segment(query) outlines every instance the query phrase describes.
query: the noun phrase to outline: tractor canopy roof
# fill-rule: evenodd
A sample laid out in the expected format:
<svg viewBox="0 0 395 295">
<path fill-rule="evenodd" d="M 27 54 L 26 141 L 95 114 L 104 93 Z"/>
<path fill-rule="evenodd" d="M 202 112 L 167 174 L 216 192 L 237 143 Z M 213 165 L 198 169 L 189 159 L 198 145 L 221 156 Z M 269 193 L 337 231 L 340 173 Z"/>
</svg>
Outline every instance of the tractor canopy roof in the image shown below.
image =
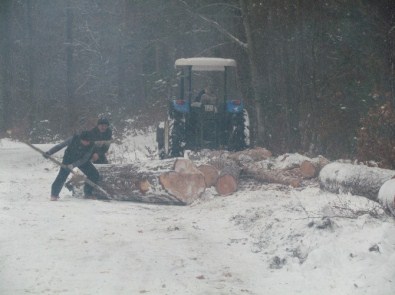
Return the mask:
<svg viewBox="0 0 395 295">
<path fill-rule="evenodd" d="M 195 71 L 224 71 L 226 66 L 227 67 L 236 67 L 236 63 L 235 60 L 231 59 L 218 58 L 208 57 L 196 57 L 192 58 L 185 58 L 177 59 L 175 62 L 175 67 L 177 67 L 192 66 L 192 70 Z"/>
</svg>

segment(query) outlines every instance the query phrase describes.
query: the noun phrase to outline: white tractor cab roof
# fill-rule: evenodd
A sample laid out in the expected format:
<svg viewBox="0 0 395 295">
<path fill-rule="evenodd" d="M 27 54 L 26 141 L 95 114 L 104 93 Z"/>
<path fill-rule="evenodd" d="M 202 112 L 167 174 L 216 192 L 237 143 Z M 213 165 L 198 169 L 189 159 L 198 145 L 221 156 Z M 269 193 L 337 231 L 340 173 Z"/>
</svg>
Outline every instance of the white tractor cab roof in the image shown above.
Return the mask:
<svg viewBox="0 0 395 295">
<path fill-rule="evenodd" d="M 208 57 L 197 57 L 193 58 L 185 58 L 177 59 L 175 62 L 175 67 L 191 66 L 192 67 L 192 71 L 224 71 L 226 66 L 227 67 L 236 67 L 236 63 L 235 60 L 231 59 L 218 58 Z"/>
</svg>

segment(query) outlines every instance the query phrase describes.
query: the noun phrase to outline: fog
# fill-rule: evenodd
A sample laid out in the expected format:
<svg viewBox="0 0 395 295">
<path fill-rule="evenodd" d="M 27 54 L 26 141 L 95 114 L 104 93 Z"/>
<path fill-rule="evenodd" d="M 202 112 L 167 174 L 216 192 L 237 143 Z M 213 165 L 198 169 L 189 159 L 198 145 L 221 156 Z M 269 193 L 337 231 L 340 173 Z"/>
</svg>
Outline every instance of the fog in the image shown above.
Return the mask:
<svg viewBox="0 0 395 295">
<path fill-rule="evenodd" d="M 171 1 L 149 0 L 145 1 L 39 0 L 2 0 L 0 6 L 0 76 L 1 86 L 0 91 L 1 133 L 11 129 L 17 134 L 39 141 L 46 135 L 63 137 L 77 130 L 91 126 L 100 114 L 107 114 L 120 129 L 126 120 L 138 116 L 140 124 L 153 125 L 166 116 L 166 105 L 177 84 L 174 60 L 183 57 L 208 56 L 231 58 L 237 60 L 239 85 L 253 122 L 254 142 L 279 152 L 290 151 L 309 151 L 336 156 L 355 154 L 357 130 L 368 110 L 379 102 L 391 101 L 393 97 L 393 75 L 394 5 L 387 1 L 362 1 L 352 4 L 347 1 L 273 1 L 209 1 L 175 0 Z"/>
</svg>

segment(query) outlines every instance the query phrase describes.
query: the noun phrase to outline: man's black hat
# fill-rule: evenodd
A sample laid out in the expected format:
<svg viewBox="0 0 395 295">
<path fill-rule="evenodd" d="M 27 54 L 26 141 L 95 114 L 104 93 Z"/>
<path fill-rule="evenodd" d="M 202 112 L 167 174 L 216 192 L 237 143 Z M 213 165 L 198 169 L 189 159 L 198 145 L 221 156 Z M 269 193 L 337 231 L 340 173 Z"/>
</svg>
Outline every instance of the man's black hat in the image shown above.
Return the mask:
<svg viewBox="0 0 395 295">
<path fill-rule="evenodd" d="M 108 119 L 106 118 L 100 118 L 97 123 L 97 125 L 103 124 L 109 126 L 110 124 Z"/>
<path fill-rule="evenodd" d="M 79 137 L 80 137 L 81 140 L 92 141 L 92 136 L 90 132 L 88 131 L 82 131 Z"/>
</svg>

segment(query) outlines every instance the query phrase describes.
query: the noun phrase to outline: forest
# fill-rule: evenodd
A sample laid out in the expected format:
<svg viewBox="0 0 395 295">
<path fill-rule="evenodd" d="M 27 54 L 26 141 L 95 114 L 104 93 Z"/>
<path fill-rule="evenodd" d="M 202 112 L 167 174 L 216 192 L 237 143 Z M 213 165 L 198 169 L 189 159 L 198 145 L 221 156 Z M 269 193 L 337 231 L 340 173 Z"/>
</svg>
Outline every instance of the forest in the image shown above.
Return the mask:
<svg viewBox="0 0 395 295">
<path fill-rule="evenodd" d="M 0 0 L 0 138 L 7 136 L 7 132 L 36 143 L 63 138 L 76 130 L 92 126 L 99 115 L 109 116 L 115 128 L 121 131 L 131 119 L 135 121 L 133 128 L 156 124 L 166 116 L 167 104 L 176 84 L 175 59 L 185 57 L 217 57 L 232 58 L 237 61 L 239 83 L 251 120 L 252 144 L 270 149 L 275 153 L 298 152 L 310 155 L 322 154 L 330 158 L 350 158 L 362 161 L 376 161 L 381 167 L 395 168 L 394 66 L 395 62 L 395 2 L 390 0 L 180 0 Z"/>
</svg>

